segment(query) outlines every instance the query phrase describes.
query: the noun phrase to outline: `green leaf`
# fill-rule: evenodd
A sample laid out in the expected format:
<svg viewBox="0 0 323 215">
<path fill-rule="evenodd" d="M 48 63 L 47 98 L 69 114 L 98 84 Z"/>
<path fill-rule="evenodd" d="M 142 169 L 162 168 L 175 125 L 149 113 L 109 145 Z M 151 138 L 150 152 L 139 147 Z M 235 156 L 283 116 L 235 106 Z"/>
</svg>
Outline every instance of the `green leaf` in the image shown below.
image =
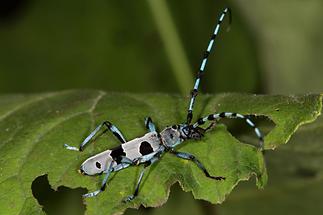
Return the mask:
<svg viewBox="0 0 323 215">
<path fill-rule="evenodd" d="M 99 91 L 65 91 L 56 93 L 40 94 L 25 96 L 14 95 L 10 96 L 2 96 L 0 100 L 0 191 L 0 210 L 12 214 L 25 213 L 29 211 L 35 214 L 42 213 L 37 201 L 32 194 L 31 185 L 35 178 L 41 175 L 48 174 L 49 183 L 55 189 L 62 185 L 73 188 L 84 187 L 91 191 L 99 188 L 102 177 L 87 177 L 76 173 L 80 165 L 86 158 L 99 152 L 117 145 L 117 141 L 109 134 L 105 135 L 86 148 L 84 152 L 80 153 L 64 149 L 62 144 L 67 143 L 78 147 L 81 142 L 98 123 L 108 119 L 121 129 L 128 140 L 142 135 L 146 132 L 143 121 L 144 117 L 151 116 L 159 128 L 184 121 L 186 112 L 187 100 L 180 97 L 161 94 L 137 94 L 107 93 Z M 189 141 L 179 147 L 179 151 L 189 152 L 195 155 L 206 167 L 212 175 L 226 176 L 226 181 L 215 181 L 208 179 L 192 162 L 180 160 L 169 154 L 165 154 L 160 161 L 150 167 L 149 173 L 145 175 L 139 195 L 133 202 L 126 204 L 121 202 L 126 196 L 132 194 L 141 167 L 130 167 L 112 176 L 106 191 L 95 198 L 89 198 L 85 200 L 87 207 L 86 214 L 111 214 L 122 213 L 127 207 L 138 207 L 141 203 L 145 206 L 159 206 L 165 202 L 169 194 L 169 187 L 174 183 L 179 182 L 184 191 L 191 191 L 196 199 L 203 199 L 213 203 L 221 203 L 239 181 L 249 179 L 252 175 L 256 175 L 258 187 L 262 187 L 266 184 L 267 176 L 262 153 L 252 146 L 240 142 L 227 132 L 225 126 L 219 125 L 200 141 Z M 216 112 L 227 111 L 268 116 L 277 125 L 265 138 L 266 148 L 272 148 L 287 141 L 299 125 L 312 121 L 320 114 L 321 106 L 321 95 L 288 96 L 261 96 L 240 94 L 200 95 L 195 110 L 196 115 L 204 115 Z"/>
</svg>

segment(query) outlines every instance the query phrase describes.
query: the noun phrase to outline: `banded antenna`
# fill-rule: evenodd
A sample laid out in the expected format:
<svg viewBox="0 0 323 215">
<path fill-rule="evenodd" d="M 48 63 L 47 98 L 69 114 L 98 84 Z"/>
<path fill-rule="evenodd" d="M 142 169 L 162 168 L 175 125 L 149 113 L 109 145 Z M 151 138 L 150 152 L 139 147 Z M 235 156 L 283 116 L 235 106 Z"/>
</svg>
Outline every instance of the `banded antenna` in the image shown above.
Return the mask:
<svg viewBox="0 0 323 215">
<path fill-rule="evenodd" d="M 187 113 L 187 123 L 189 126 L 191 122 L 193 117 L 193 109 L 195 101 L 195 97 L 197 96 L 198 92 L 198 88 L 202 77 L 204 73 L 208 58 L 211 51 L 215 42 L 215 39 L 219 32 L 222 21 L 223 21 L 226 14 L 229 13 L 229 25 L 228 30 L 232 21 L 231 9 L 229 8 L 225 8 L 221 14 L 214 31 L 212 35 L 207 48 L 203 55 L 202 62 L 199 69 L 195 82 L 193 90 L 191 92 L 191 97 Z"/>
</svg>

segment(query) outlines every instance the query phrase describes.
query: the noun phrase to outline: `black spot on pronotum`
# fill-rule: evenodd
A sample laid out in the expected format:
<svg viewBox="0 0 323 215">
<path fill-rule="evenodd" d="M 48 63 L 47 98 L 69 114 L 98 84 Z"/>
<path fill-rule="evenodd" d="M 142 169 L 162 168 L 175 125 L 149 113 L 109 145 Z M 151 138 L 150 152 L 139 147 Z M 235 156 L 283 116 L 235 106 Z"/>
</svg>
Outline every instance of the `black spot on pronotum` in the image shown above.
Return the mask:
<svg viewBox="0 0 323 215">
<path fill-rule="evenodd" d="M 49 183 L 47 175 L 43 175 L 38 177 L 32 182 L 31 187 L 33 196 L 37 199 L 38 203 L 42 206 L 44 212 L 49 215 L 64 214 L 70 214 L 71 211 L 73 211 L 73 214 L 85 214 L 86 206 L 84 205 L 82 195 L 88 192 L 88 190 L 84 188 L 78 188 L 72 189 L 68 187 L 63 186 L 59 186 L 56 190 L 52 189 Z"/>
<path fill-rule="evenodd" d="M 100 162 L 96 162 L 96 166 L 99 170 L 101 167 L 101 166 Z"/>
<path fill-rule="evenodd" d="M 144 142 L 141 142 L 139 151 L 142 155 L 146 155 L 151 153 L 153 152 L 153 148 L 151 146 L 147 141 L 142 141 Z"/>
</svg>

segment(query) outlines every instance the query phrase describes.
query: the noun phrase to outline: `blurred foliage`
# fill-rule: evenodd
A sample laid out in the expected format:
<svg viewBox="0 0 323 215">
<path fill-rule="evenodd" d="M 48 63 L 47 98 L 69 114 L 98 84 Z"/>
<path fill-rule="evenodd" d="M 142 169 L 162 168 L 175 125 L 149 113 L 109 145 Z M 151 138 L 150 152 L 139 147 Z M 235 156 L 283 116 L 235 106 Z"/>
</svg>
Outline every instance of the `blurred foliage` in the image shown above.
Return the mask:
<svg viewBox="0 0 323 215">
<path fill-rule="evenodd" d="M 9 8 L 15 12 L 2 12 L 0 19 L 0 92 L 34 92 L 75 88 L 92 88 L 110 91 L 153 92 L 179 92 L 180 80 L 176 79 L 169 52 L 161 38 L 162 32 L 156 23 L 163 22 L 164 16 L 156 20 L 151 1 L 61 1 L 49 2 L 37 0 L 15 0 L 18 6 Z M 206 47 L 209 36 L 220 12 L 226 4 L 233 8 L 233 21 L 230 32 L 221 32 L 215 52 L 211 56 L 203 86 L 209 92 L 237 91 L 242 92 L 287 93 L 320 92 L 323 79 L 321 72 L 322 65 L 321 52 L 323 45 L 323 31 L 319 27 L 323 18 L 320 12 L 323 8 L 323 2 L 319 0 L 312 0 L 304 2 L 287 0 L 273 2 L 268 0 L 258 1 L 217 1 L 207 0 L 202 3 L 191 0 L 184 2 L 167 0 L 165 6 L 170 19 L 176 27 L 175 35 L 178 40 L 169 39 L 169 43 L 179 41 L 179 45 L 184 51 L 184 64 L 189 65 L 190 71 L 181 71 L 181 75 L 187 73 L 194 75 L 199 66 L 203 51 Z M 162 0 L 152 2 L 164 2 Z"/>
<path fill-rule="evenodd" d="M 323 63 L 322 59 L 323 41 L 323 30 L 321 27 L 323 19 L 323 1 L 319 0 L 298 1 L 288 0 L 256 0 L 248 1 L 236 0 L 235 5 L 243 12 L 245 20 L 255 36 L 255 44 L 258 50 L 258 57 L 263 73 L 263 79 L 268 92 L 277 94 L 284 93 L 322 92 L 323 75 L 322 74 Z"/>
<path fill-rule="evenodd" d="M 174 71 L 174 66 L 170 59 L 157 22 L 164 22 L 155 18 L 149 0 L 141 1 L 110 0 L 102 1 L 72 1 L 8 0 L 2 2 L 0 8 L 0 92 L 37 92 L 76 88 L 89 88 L 111 91 L 152 92 L 182 92 Z M 293 93 L 322 92 L 323 77 L 322 72 L 323 29 L 321 28 L 323 3 L 321 0 L 296 1 L 290 0 L 212 1 L 178 1 L 164 0 L 168 14 L 175 27 L 176 36 L 182 44 L 178 44 L 184 52 L 184 64 L 189 65 L 190 71 L 180 71 L 194 76 L 214 25 L 220 12 L 224 6 L 230 6 L 233 11 L 233 21 L 230 32 L 222 31 L 218 38 L 217 47 L 210 57 L 202 87 L 205 92 L 242 92 L 288 94 Z M 318 185 L 300 182 L 304 190 L 281 188 L 278 193 L 270 188 L 279 185 L 279 179 L 284 173 L 277 172 L 283 165 L 272 165 L 274 159 L 269 158 L 269 176 L 277 179 L 274 184 L 269 179 L 269 188 L 264 190 L 261 199 L 258 192 L 247 186 L 245 194 L 243 189 L 238 188 L 224 205 L 217 208 L 216 212 L 226 214 L 252 214 L 258 212 L 252 208 L 258 204 L 264 209 L 269 208 L 272 213 L 282 214 L 282 211 L 291 210 L 296 214 L 304 214 L 309 207 L 317 208 L 316 212 L 323 211 L 317 201 L 321 198 Z M 182 195 L 185 200 L 200 205 L 189 211 L 199 211 L 203 214 L 213 214 L 215 208 L 195 200 L 189 201 L 190 194 L 179 193 L 176 198 L 172 196 L 173 201 L 180 201 Z M 296 143 L 303 150 L 308 148 L 315 137 L 309 134 L 292 136 L 292 143 Z M 288 161 L 296 163 L 298 154 L 289 153 Z M 306 190 L 310 193 L 302 199 L 298 199 L 297 194 Z M 180 204 L 168 203 L 175 206 L 169 210 L 180 210 Z M 316 140 L 317 151 L 321 150 L 320 141 Z M 307 204 L 294 204 L 305 199 Z M 315 129 L 314 135 L 319 135 L 321 130 Z M 292 174 L 286 181 L 295 179 Z M 282 147 L 287 150 L 292 145 Z M 307 157 L 313 157 L 313 151 Z"/>
<path fill-rule="evenodd" d="M 160 32 L 154 21 L 149 4 L 145 1 L 60 1 L 51 2 L 36 0 L 26 2 L 23 9 L 19 10 L 20 14 L 15 20 L 2 22 L 0 30 L 0 92 L 34 92 L 75 88 L 93 88 L 111 91 L 152 92 L 179 92 L 178 83 L 175 79 L 172 68 L 160 37 Z M 234 9 L 234 18 L 230 32 L 221 32 L 215 52 L 211 56 L 205 83 L 209 91 L 239 91 L 252 92 L 259 91 L 260 86 L 258 68 L 255 49 L 248 31 L 239 15 L 239 11 Z M 177 28 L 178 37 L 182 42 L 188 64 L 191 71 L 182 71 L 190 74 L 195 75 L 202 56 L 219 15 L 226 3 L 209 0 L 200 5 L 193 1 L 167 1 L 168 9 L 174 24 Z"/>
</svg>

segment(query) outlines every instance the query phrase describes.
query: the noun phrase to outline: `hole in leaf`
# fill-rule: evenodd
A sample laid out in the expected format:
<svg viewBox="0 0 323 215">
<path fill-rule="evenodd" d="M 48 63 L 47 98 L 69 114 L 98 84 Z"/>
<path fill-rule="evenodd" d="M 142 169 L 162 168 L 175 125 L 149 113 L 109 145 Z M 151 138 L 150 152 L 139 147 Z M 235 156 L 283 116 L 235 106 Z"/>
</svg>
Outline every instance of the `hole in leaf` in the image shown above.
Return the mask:
<svg viewBox="0 0 323 215">
<path fill-rule="evenodd" d="M 259 141 L 255 133 L 254 128 L 252 128 L 249 124 L 248 125 L 244 119 L 224 119 L 219 122 L 219 123 L 225 125 L 230 133 L 235 137 L 241 141 L 245 143 L 250 144 L 257 146 Z M 264 138 L 275 126 L 275 124 L 272 120 L 265 116 L 249 116 L 249 118 L 256 126 L 261 132 Z"/>
<path fill-rule="evenodd" d="M 48 215 L 55 214 L 68 214 L 73 215 L 80 214 L 84 214 L 86 207 L 83 202 L 82 195 L 86 193 L 87 189 L 83 188 L 79 188 L 73 189 L 63 186 L 58 187 L 57 191 L 51 188 L 51 186 L 49 183 L 47 175 L 43 175 L 36 178 L 32 183 L 31 187 L 33 195 L 37 200 L 39 204 L 43 207 L 43 211 Z"/>
</svg>

